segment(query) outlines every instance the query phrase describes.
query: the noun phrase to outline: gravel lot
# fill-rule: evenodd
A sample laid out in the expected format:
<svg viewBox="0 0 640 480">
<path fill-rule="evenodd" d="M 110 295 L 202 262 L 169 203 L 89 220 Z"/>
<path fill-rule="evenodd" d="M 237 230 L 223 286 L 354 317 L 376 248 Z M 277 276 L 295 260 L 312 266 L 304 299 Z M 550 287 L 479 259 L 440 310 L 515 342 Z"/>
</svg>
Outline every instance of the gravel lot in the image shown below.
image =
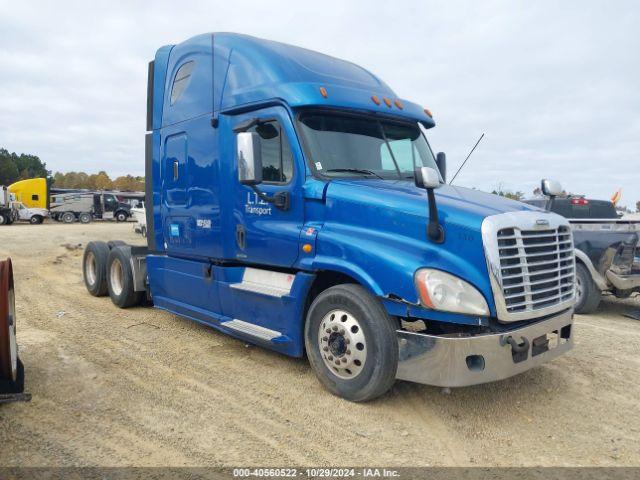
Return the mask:
<svg viewBox="0 0 640 480">
<path fill-rule="evenodd" d="M 88 226 L 47 223 L 39 226 L 17 225 L 0 227 L 0 257 L 12 256 L 17 284 L 18 341 L 33 401 L 0 406 L 0 465 L 23 466 L 185 466 L 303 466 L 336 465 L 425 466 L 640 465 L 640 322 L 623 316 L 624 309 L 640 308 L 639 300 L 606 300 L 598 315 L 576 316 L 576 346 L 570 353 L 542 367 L 503 382 L 454 390 L 447 396 L 437 388 L 398 381 L 387 396 L 367 404 L 352 404 L 323 391 L 305 360 L 292 359 L 237 341 L 206 327 L 151 308 L 117 309 L 108 298 L 94 298 L 85 291 L 81 274 L 82 248 L 71 250 L 64 244 L 85 244 L 92 239 L 118 239 L 142 243 L 129 224 L 95 223 Z"/>
</svg>

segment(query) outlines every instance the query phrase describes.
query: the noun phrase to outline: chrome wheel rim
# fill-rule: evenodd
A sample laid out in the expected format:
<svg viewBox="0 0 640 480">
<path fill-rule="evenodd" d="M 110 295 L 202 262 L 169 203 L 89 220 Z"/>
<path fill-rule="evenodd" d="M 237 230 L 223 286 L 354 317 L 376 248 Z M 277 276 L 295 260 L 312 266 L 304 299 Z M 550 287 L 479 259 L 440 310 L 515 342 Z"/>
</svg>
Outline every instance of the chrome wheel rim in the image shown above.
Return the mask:
<svg viewBox="0 0 640 480">
<path fill-rule="evenodd" d="M 12 288 L 8 293 L 8 321 L 10 357 L 11 365 L 11 376 L 13 381 L 16 381 L 17 377 L 17 345 L 15 323 L 16 318 L 15 303 L 15 296 L 14 291 Z"/>
<path fill-rule="evenodd" d="M 85 259 L 85 269 L 87 281 L 90 285 L 95 285 L 97 276 L 97 267 L 94 252 L 88 252 Z"/>
<path fill-rule="evenodd" d="M 353 379 L 363 371 L 367 354 L 367 348 L 365 336 L 360 324 L 354 316 L 345 310 L 333 310 L 326 314 L 320 323 L 318 334 L 318 342 L 321 356 L 326 366 L 333 374 L 342 379 Z"/>
<path fill-rule="evenodd" d="M 121 264 L 119 260 L 114 260 L 111 265 L 110 272 L 110 282 L 112 290 L 115 295 L 120 295 L 123 290 L 123 269 Z"/>
</svg>

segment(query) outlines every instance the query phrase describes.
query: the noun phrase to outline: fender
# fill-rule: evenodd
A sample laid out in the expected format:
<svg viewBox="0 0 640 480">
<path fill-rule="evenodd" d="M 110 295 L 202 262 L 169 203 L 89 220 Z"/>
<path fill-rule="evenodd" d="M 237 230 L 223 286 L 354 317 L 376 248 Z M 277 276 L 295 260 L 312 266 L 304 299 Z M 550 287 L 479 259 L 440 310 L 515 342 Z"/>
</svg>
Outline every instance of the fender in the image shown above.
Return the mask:
<svg viewBox="0 0 640 480">
<path fill-rule="evenodd" d="M 589 258 L 586 253 L 578 249 L 574 249 L 576 260 L 581 262 L 588 270 L 594 282 L 600 290 L 609 290 L 610 288 L 606 280 L 595 268 L 593 264 Z"/>
</svg>

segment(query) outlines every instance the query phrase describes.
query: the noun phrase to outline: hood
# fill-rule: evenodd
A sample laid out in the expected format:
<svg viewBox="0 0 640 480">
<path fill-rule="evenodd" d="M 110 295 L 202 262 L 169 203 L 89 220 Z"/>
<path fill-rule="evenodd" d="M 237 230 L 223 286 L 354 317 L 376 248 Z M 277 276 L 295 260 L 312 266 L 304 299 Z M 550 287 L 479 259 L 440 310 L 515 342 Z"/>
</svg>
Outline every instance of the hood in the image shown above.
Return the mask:
<svg viewBox="0 0 640 480">
<path fill-rule="evenodd" d="M 382 209 L 414 217 L 428 218 L 428 205 L 427 192 L 415 186 L 412 181 L 396 181 L 373 179 L 341 179 L 331 181 L 327 189 L 327 204 L 357 203 L 367 205 L 372 209 Z M 515 211 L 541 211 L 539 208 L 503 197 L 467 188 L 448 185 L 444 184 L 434 191 L 440 220 L 445 229 L 447 224 L 454 224 L 464 228 L 479 231 L 483 220 L 488 216 Z"/>
</svg>

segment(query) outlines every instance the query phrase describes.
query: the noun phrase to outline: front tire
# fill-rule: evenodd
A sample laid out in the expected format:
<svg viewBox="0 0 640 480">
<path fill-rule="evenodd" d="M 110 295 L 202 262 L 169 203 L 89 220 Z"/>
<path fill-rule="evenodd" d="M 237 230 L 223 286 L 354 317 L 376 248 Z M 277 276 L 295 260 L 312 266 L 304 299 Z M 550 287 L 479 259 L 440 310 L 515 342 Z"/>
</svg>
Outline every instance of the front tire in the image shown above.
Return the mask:
<svg viewBox="0 0 640 480">
<path fill-rule="evenodd" d="M 136 292 L 134 289 L 134 283 L 130 260 L 131 258 L 130 250 L 125 247 L 113 247 L 110 252 L 107 263 L 107 283 L 110 298 L 115 305 L 121 308 L 128 308 L 140 304 L 142 300 L 144 292 Z"/>
<path fill-rule="evenodd" d="M 4 225 L 9 224 L 8 218 L 7 215 L 0 213 L 0 225 Z"/>
<path fill-rule="evenodd" d="M 386 393 L 394 384 L 398 362 L 398 346 L 396 332 L 397 323 L 386 312 L 377 299 L 359 285 L 345 284 L 329 288 L 316 297 L 308 312 L 305 327 L 305 345 L 310 364 L 321 383 L 332 393 L 345 399 L 357 402 L 369 401 Z"/>
<path fill-rule="evenodd" d="M 586 314 L 593 313 L 598 307 L 601 301 L 601 292 L 593 280 L 587 268 L 582 263 L 576 263 L 576 296 L 575 313 L 582 314 Z"/>
<path fill-rule="evenodd" d="M 43 223 L 44 218 L 40 215 L 35 215 L 30 218 L 30 223 L 34 225 L 41 224 Z"/>
<path fill-rule="evenodd" d="M 118 223 L 119 222 L 123 222 L 127 220 L 128 216 L 125 212 L 119 211 L 121 212 L 117 212 L 115 216 Z"/>
</svg>

